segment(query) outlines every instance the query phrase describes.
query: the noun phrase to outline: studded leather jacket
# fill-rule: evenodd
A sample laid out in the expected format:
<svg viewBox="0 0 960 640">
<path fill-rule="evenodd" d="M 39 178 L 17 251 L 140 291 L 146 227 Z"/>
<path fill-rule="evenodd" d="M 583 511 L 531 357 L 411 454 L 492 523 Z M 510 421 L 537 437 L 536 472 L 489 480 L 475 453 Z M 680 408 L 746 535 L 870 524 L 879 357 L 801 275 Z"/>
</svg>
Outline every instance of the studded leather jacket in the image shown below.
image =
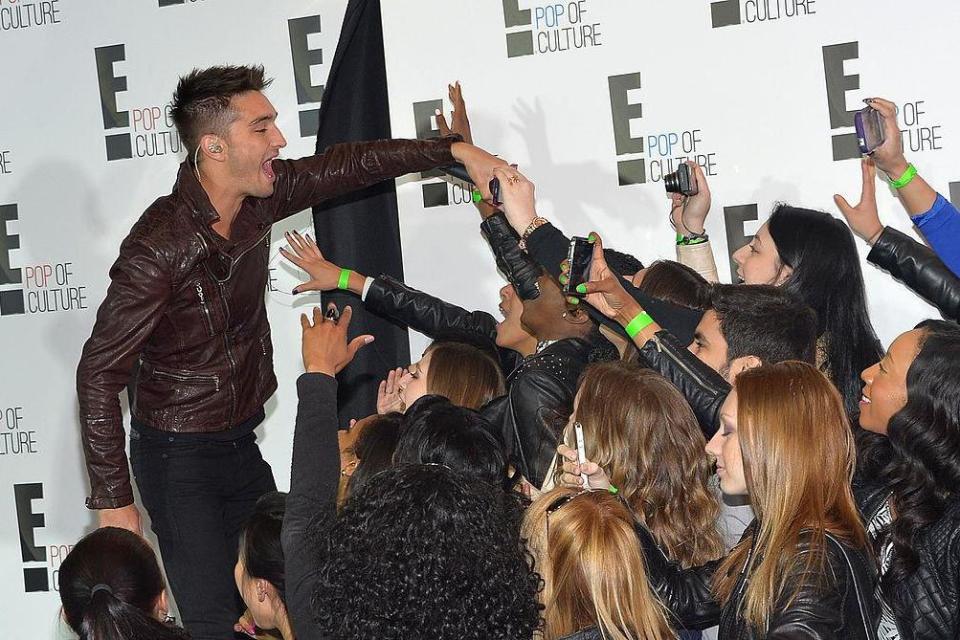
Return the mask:
<svg viewBox="0 0 960 640">
<path fill-rule="evenodd" d="M 254 416 L 278 386 L 272 367 L 272 347 L 264 297 L 268 274 L 270 227 L 275 222 L 325 200 L 404 173 L 427 170 L 453 162 L 449 146 L 460 138 L 455 136 L 425 141 L 389 140 L 335 145 L 318 155 L 296 160 L 275 160 L 272 165 L 276 176 L 274 193 L 268 198 L 246 198 L 237 214 L 228 243 L 210 227 L 219 217 L 187 161 L 182 164 L 172 193 L 156 200 L 144 213 L 121 244 L 120 254 L 110 271 L 110 284 L 91 335 L 85 344 L 77 372 L 80 425 L 91 490 L 86 506 L 94 509 L 122 507 L 133 502 L 118 393 L 128 387 L 131 414 L 142 423 L 158 430 L 180 432 L 211 432 L 227 430 Z"/>
</svg>

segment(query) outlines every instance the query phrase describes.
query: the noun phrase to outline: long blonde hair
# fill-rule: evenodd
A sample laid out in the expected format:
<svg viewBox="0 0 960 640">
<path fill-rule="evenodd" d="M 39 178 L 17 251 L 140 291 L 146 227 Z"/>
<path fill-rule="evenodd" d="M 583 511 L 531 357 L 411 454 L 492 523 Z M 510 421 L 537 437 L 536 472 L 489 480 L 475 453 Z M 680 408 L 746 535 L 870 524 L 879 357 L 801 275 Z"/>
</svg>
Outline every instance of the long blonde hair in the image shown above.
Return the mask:
<svg viewBox="0 0 960 640">
<path fill-rule="evenodd" d="M 668 556 L 686 568 L 704 563 L 722 555 L 724 548 L 717 526 L 719 511 L 718 497 L 708 486 L 712 470 L 705 448 L 706 442 L 690 406 L 674 385 L 658 374 L 630 363 L 612 362 L 590 366 L 581 379 L 576 418 L 583 428 L 587 458 L 603 468 L 642 524 L 649 529 Z"/>
<path fill-rule="evenodd" d="M 854 441 L 840 394 L 825 376 L 813 366 L 805 362 L 789 361 L 745 371 L 737 377 L 735 387 L 738 395 L 737 426 L 747 488 L 757 520 L 756 551 L 750 556 L 751 538 L 740 543 L 721 564 L 714 577 L 714 593 L 724 605 L 730 598 L 742 569 L 750 575 L 742 607 L 744 621 L 765 630 L 776 602 L 790 604 L 803 584 L 786 579 L 793 574 L 824 575 L 827 531 L 851 545 L 866 548 L 866 537 L 852 493 L 851 482 L 855 464 Z M 802 534 L 810 545 L 802 560 L 797 548 Z"/>
<path fill-rule="evenodd" d="M 570 488 L 558 487 L 542 495 L 529 507 L 524 519 L 522 533 L 535 560 L 535 568 L 545 581 L 540 598 L 544 606 L 544 640 L 554 640 L 595 625 L 608 640 L 666 640 L 677 638 L 668 622 L 666 611 L 649 585 L 643 553 L 636 537 L 633 517 L 625 504 L 607 491 L 580 491 Z M 569 501 L 557 508 L 558 502 L 565 498 Z"/>
</svg>

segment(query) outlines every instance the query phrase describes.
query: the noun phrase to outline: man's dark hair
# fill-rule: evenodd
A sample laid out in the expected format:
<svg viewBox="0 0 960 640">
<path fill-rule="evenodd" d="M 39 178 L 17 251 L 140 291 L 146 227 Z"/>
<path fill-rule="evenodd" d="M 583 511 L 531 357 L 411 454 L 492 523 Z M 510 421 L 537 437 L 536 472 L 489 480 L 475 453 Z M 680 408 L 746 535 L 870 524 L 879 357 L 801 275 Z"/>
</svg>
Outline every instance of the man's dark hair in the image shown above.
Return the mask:
<svg viewBox="0 0 960 640">
<path fill-rule="evenodd" d="M 285 562 L 281 540 L 281 531 L 286 505 L 287 493 L 273 491 L 265 494 L 258 499 L 253 512 L 241 533 L 240 544 L 240 556 L 243 560 L 246 573 L 252 578 L 266 580 L 276 589 L 282 601 L 286 602 L 285 577 Z"/>
<path fill-rule="evenodd" d="M 229 108 L 230 102 L 234 96 L 250 91 L 263 91 L 273 80 L 265 78 L 263 66 L 216 66 L 205 69 L 195 69 L 180 79 L 171 102 L 171 117 L 186 148 L 191 162 L 202 135 L 214 133 L 223 136 L 237 114 Z"/>
<path fill-rule="evenodd" d="M 798 297 L 782 288 L 766 285 L 739 285 L 715 284 L 711 296 L 711 309 L 717 314 L 721 332 L 728 346 L 728 362 L 742 356 L 756 356 L 764 364 L 772 364 L 788 360 L 801 360 L 815 365 L 816 356 L 817 320 L 815 312 Z"/>
</svg>

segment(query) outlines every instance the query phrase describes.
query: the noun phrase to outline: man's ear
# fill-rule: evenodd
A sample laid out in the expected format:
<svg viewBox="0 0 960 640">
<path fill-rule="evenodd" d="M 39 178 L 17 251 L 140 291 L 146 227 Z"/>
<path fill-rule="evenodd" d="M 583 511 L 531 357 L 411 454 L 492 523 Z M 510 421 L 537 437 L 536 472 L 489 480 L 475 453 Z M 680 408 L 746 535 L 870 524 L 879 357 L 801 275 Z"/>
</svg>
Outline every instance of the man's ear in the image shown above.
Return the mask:
<svg viewBox="0 0 960 640">
<path fill-rule="evenodd" d="M 744 371 L 758 367 L 764 363 L 757 357 L 752 355 L 738 357 L 731 361 L 730 366 L 730 379 L 735 379 L 738 374 Z"/>
<path fill-rule="evenodd" d="M 213 134 L 207 134 L 201 137 L 199 145 L 199 154 L 204 157 L 214 161 L 221 162 L 225 160 L 227 144 L 221 137 Z"/>
</svg>

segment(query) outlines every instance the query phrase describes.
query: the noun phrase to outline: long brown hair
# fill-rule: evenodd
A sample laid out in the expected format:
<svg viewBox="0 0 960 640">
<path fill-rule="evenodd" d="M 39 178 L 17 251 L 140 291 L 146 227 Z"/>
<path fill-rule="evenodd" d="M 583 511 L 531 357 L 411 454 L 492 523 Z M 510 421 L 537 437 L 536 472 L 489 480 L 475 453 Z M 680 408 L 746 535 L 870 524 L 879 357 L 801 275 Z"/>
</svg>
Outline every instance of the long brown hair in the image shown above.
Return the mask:
<svg viewBox="0 0 960 640">
<path fill-rule="evenodd" d="M 724 549 L 717 527 L 719 504 L 717 496 L 708 487 L 712 467 L 704 449 L 706 443 L 692 410 L 678 390 L 659 374 L 630 363 L 610 362 L 593 365 L 582 376 L 576 413 L 577 420 L 583 427 L 587 458 L 602 467 L 641 522 L 648 528 L 669 556 L 686 568 L 720 557 Z"/>
<path fill-rule="evenodd" d="M 855 464 L 854 441 L 840 394 L 822 373 L 809 363 L 788 361 L 744 371 L 736 379 L 735 388 L 738 395 L 737 427 L 747 489 L 758 521 L 755 551 L 747 571 L 749 576 L 742 609 L 744 620 L 760 629 L 765 629 L 776 602 L 790 603 L 804 584 L 792 584 L 793 593 L 786 593 L 790 574 L 823 575 L 826 558 L 826 532 L 856 547 L 867 548 L 866 537 L 850 487 Z M 723 604 L 729 600 L 754 541 L 748 538 L 736 546 L 714 574 L 714 593 Z M 809 552 L 801 559 L 798 549 L 801 533 L 809 542 Z"/>
<path fill-rule="evenodd" d="M 544 608 L 544 640 L 554 640 L 595 625 L 608 640 L 668 640 L 676 637 L 668 622 L 665 610 L 649 585 L 643 553 L 636 539 L 633 516 L 621 500 L 605 491 L 580 491 L 570 488 L 558 487 L 540 496 L 528 509 L 523 522 L 522 533 L 535 560 L 535 568 L 544 580 L 544 587 L 540 595 Z M 557 508 L 563 499 L 569 500 Z"/>
<path fill-rule="evenodd" d="M 428 393 L 442 395 L 458 406 L 474 409 L 478 409 L 491 400 L 505 393 L 505 384 L 503 375 L 498 363 L 494 358 L 475 346 L 459 342 L 438 341 L 432 344 L 425 352 L 430 354 L 426 385 Z"/>
</svg>

